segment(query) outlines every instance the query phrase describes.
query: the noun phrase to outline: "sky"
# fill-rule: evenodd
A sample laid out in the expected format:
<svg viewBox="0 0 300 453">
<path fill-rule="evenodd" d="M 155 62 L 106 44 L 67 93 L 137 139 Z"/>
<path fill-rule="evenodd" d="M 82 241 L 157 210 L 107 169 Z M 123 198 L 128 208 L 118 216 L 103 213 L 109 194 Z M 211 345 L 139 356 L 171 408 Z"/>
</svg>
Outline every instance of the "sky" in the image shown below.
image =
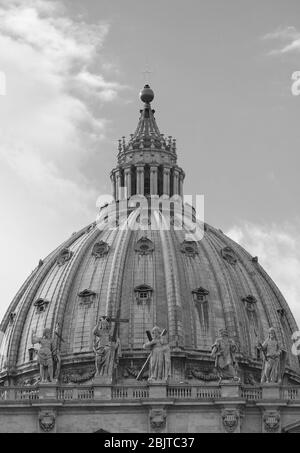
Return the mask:
<svg viewBox="0 0 300 453">
<path fill-rule="evenodd" d="M 46 256 L 75 231 L 95 220 L 97 197 L 110 192 L 109 172 L 116 164 L 117 140 L 135 131 L 141 106 L 138 94 L 145 82 L 149 82 L 155 93 L 153 105 L 161 132 L 176 137 L 180 164 L 186 172 L 185 193 L 205 195 L 205 220 L 234 238 L 259 260 L 284 294 L 300 325 L 300 220 L 299 209 L 300 97 L 292 94 L 293 73 L 300 70 L 300 4 L 298 0 L 151 0 L 84 0 L 55 1 L 49 0 L 0 0 L 0 83 L 5 78 L 5 95 L 0 95 L 0 201 L 1 205 L 0 242 L 1 317 L 20 286 L 42 257 Z"/>
</svg>

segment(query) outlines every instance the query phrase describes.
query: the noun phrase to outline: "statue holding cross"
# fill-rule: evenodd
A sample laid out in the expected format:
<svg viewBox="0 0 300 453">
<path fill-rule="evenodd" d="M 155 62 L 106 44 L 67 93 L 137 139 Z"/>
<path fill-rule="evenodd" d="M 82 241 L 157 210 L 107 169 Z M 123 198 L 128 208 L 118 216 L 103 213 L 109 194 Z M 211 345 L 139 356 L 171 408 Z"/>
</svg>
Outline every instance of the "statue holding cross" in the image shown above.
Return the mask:
<svg viewBox="0 0 300 453">
<path fill-rule="evenodd" d="M 98 321 L 97 324 L 93 330 L 93 348 L 95 355 L 95 360 L 96 372 L 95 377 L 102 377 L 111 379 L 115 368 L 118 363 L 118 360 L 121 354 L 121 347 L 119 338 L 117 336 L 118 327 L 120 322 L 128 322 L 129 320 L 125 320 L 118 318 L 111 318 L 107 316 L 101 316 Z"/>
</svg>

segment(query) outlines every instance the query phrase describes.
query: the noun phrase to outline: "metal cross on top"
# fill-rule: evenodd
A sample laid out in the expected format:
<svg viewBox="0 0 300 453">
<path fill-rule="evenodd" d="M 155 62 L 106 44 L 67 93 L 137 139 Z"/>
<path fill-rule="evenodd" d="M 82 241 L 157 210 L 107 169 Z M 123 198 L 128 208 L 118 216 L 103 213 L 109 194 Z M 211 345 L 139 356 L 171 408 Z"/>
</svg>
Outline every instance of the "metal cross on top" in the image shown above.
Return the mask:
<svg viewBox="0 0 300 453">
<path fill-rule="evenodd" d="M 142 74 L 144 75 L 144 82 L 146 83 L 150 81 L 150 74 L 153 74 L 153 71 L 149 71 L 151 70 L 147 67 L 146 68 L 143 72 L 142 70 Z"/>
</svg>

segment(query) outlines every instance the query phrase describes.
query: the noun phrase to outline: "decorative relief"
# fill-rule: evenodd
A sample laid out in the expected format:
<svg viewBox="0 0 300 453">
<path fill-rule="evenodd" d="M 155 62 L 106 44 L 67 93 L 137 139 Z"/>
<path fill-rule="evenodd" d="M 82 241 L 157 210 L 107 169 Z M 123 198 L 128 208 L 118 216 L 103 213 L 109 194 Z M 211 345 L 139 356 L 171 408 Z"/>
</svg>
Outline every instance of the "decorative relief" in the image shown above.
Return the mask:
<svg viewBox="0 0 300 453">
<path fill-rule="evenodd" d="M 110 247 L 106 242 L 102 241 L 99 242 L 95 244 L 94 245 L 92 252 L 92 255 L 95 256 L 96 259 L 101 258 L 108 254 Z"/>
<path fill-rule="evenodd" d="M 62 266 L 72 258 L 73 252 L 66 248 L 59 253 L 56 263 L 57 261 L 58 266 Z"/>
<path fill-rule="evenodd" d="M 148 238 L 146 237 L 141 237 L 137 242 L 135 246 L 135 251 L 141 255 L 148 255 L 154 252 L 154 245 L 152 241 Z"/>
<path fill-rule="evenodd" d="M 93 304 L 95 300 L 96 294 L 95 292 L 91 290 L 86 289 L 82 291 L 78 294 L 78 295 L 80 299 L 80 305 L 89 307 Z"/>
<path fill-rule="evenodd" d="M 185 254 L 186 256 L 193 257 L 193 258 L 199 253 L 198 250 L 197 242 L 195 241 L 189 241 L 185 240 L 181 245 L 181 252 Z"/>
<path fill-rule="evenodd" d="M 51 432 L 55 427 L 55 422 L 56 420 L 55 413 L 51 411 L 41 411 L 39 415 L 39 425 L 42 431 L 47 432 Z"/>
<path fill-rule="evenodd" d="M 240 414 L 238 410 L 236 409 L 224 409 L 222 412 L 222 420 L 225 431 L 229 433 L 233 433 L 236 429 L 238 426 L 240 419 Z"/>
<path fill-rule="evenodd" d="M 187 380 L 188 379 L 195 379 L 203 381 L 208 382 L 218 381 L 220 376 L 212 371 L 207 371 L 201 370 L 195 367 L 189 367 L 186 371 Z"/>
<path fill-rule="evenodd" d="M 166 423 L 167 415 L 166 410 L 161 408 L 156 408 L 158 409 L 151 409 L 150 412 L 150 425 L 152 430 L 157 431 L 161 431 L 166 427 Z"/>
<path fill-rule="evenodd" d="M 271 433 L 275 433 L 279 431 L 280 425 L 280 415 L 279 411 L 275 410 L 270 410 L 265 412 L 263 416 L 263 427 L 265 432 Z"/>
<path fill-rule="evenodd" d="M 71 383 L 78 384 L 84 383 L 90 380 L 95 376 L 96 370 L 94 366 L 90 367 L 75 369 L 64 370 L 63 374 L 62 372 L 62 383 L 67 384 Z"/>
<path fill-rule="evenodd" d="M 242 300 L 244 303 L 247 310 L 252 312 L 255 311 L 257 302 L 257 300 L 254 296 L 250 295 L 249 295 L 244 298 L 242 298 Z"/>
<path fill-rule="evenodd" d="M 11 312 L 9 315 L 9 323 L 11 326 L 14 322 L 16 317 L 16 313 L 15 312 Z"/>
<path fill-rule="evenodd" d="M 221 250 L 221 255 L 225 261 L 226 260 L 229 264 L 233 265 L 236 265 L 237 261 L 237 258 L 234 251 L 229 247 L 227 246 Z"/>
<path fill-rule="evenodd" d="M 152 289 L 149 285 L 144 285 L 137 286 L 134 290 L 137 303 L 140 304 L 146 303 L 150 303 L 153 291 L 153 287 Z"/>
<path fill-rule="evenodd" d="M 44 313 L 47 307 L 50 302 L 50 301 L 47 300 L 42 298 L 39 298 L 34 304 L 34 305 L 36 308 L 37 313 L 39 314 Z"/>
</svg>

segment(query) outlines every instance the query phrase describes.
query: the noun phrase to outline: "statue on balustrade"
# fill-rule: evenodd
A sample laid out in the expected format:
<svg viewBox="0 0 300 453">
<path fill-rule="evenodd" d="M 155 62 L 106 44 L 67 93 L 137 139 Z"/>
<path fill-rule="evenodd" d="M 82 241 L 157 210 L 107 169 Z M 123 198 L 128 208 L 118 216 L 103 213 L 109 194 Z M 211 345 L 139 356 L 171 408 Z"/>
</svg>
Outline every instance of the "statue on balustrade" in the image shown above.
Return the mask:
<svg viewBox="0 0 300 453">
<path fill-rule="evenodd" d="M 51 331 L 49 328 L 45 328 L 42 337 L 37 337 L 35 332 L 32 331 L 32 345 L 39 343 L 40 347 L 37 354 L 39 367 L 40 367 L 40 373 L 41 383 L 52 382 L 53 380 L 53 353 L 55 348 L 54 341 L 51 335 Z"/>
<path fill-rule="evenodd" d="M 116 328 L 112 331 L 112 320 L 106 316 L 101 316 L 96 326 L 93 331 L 93 335 L 94 339 L 93 344 L 93 348 L 95 355 L 95 360 L 96 372 L 95 377 L 112 377 L 113 371 L 118 361 L 118 358 L 120 354 L 120 342 L 118 338 L 116 338 Z"/>
<path fill-rule="evenodd" d="M 284 372 L 286 357 L 286 352 L 282 350 L 277 339 L 275 328 L 271 327 L 268 332 L 268 336 L 263 343 L 259 343 L 259 347 L 263 352 L 263 365 L 262 370 L 261 383 L 280 383 Z"/>
<path fill-rule="evenodd" d="M 143 345 L 144 349 L 150 349 L 150 353 L 147 360 L 141 370 L 137 379 L 141 376 L 144 370 L 149 362 L 149 382 L 166 382 L 170 375 L 171 365 L 170 352 L 170 348 L 166 336 L 167 331 L 155 326 L 151 332 L 147 331 L 147 334 L 149 341 Z"/>
<path fill-rule="evenodd" d="M 211 354 L 215 359 L 215 367 L 217 371 L 219 378 L 219 383 L 221 383 L 223 379 L 227 379 L 232 380 L 239 382 L 240 378 L 238 376 L 238 366 L 236 358 L 237 346 L 233 340 L 229 338 L 228 332 L 225 328 L 220 331 L 220 337 L 216 339 L 215 343 L 213 344 Z"/>
</svg>

